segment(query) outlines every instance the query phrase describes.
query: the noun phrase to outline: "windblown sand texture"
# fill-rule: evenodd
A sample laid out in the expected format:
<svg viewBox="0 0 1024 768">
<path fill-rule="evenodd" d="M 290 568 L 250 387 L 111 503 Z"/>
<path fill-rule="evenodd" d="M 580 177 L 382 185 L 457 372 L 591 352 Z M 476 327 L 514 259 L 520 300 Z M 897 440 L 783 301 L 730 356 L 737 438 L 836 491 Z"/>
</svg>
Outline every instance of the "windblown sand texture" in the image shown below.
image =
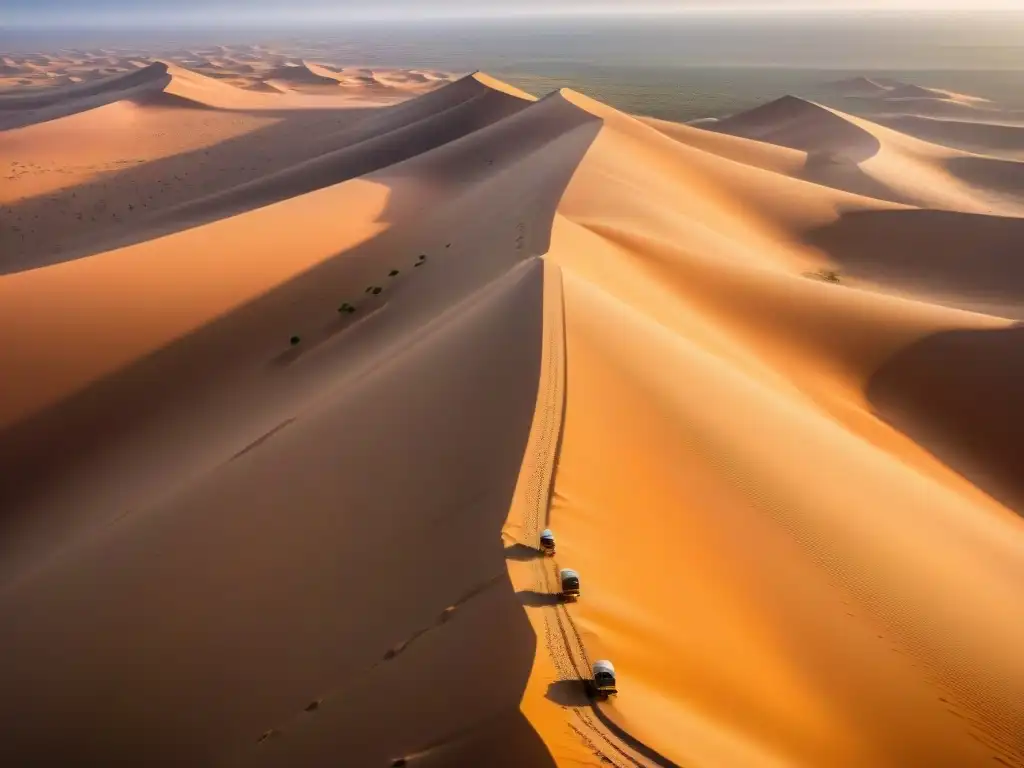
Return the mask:
<svg viewBox="0 0 1024 768">
<path fill-rule="evenodd" d="M 80 51 L 2 58 L 0 112 L 0 621 L 1 765 L 284 766 L 662 766 L 758 768 L 1024 766 L 1024 475 L 1022 466 L 1024 184 L 1015 115 L 968 96 L 861 78 L 834 86 L 871 104 L 878 122 L 792 97 L 698 127 L 629 116 L 568 89 L 538 99 L 487 76 L 342 67 L 250 46 L 212 46 L 154 61 L 137 51 Z M 597 702 L 583 685 L 598 658 L 616 663 L 619 695 Z M 581 601 L 559 603 L 555 574 L 566 566 L 581 573 Z M 541 528 L 556 530 L 556 557 L 537 552 Z"/>
</svg>

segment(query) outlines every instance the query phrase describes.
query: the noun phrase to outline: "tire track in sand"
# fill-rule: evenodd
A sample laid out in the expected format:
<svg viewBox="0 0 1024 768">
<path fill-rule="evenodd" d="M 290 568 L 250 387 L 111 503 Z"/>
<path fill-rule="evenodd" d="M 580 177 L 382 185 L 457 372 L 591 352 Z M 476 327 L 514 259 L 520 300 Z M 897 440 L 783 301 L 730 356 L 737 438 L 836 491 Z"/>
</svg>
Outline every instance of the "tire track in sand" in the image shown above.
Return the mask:
<svg viewBox="0 0 1024 768">
<path fill-rule="evenodd" d="M 541 530 L 550 523 L 550 503 L 561 445 L 566 402 L 566 348 L 564 300 L 561 269 L 545 259 L 542 359 L 535 414 L 512 507 L 502 535 L 535 552 Z M 567 685 L 573 689 L 569 727 L 599 762 L 626 768 L 650 765 L 670 766 L 674 764 L 618 727 L 602 710 L 605 705 L 592 700 L 586 692 L 593 666 L 567 604 L 553 603 L 541 606 L 535 614 L 527 613 L 558 678 L 555 684 Z M 558 592 L 558 562 L 537 553 L 520 568 L 510 568 L 510 576 L 518 591 L 532 590 L 534 594 L 552 595 Z"/>
</svg>

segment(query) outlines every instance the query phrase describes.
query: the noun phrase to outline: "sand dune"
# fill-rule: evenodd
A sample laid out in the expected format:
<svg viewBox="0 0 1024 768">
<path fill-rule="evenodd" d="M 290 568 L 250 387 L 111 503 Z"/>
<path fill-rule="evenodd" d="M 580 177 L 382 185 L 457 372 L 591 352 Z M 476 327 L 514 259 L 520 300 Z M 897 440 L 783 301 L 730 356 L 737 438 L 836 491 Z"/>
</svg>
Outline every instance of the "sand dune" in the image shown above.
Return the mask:
<svg viewBox="0 0 1024 768">
<path fill-rule="evenodd" d="M 283 83 L 289 85 L 319 85 L 336 86 L 340 79 L 324 68 L 304 63 L 301 64 L 287 64 L 273 69 L 266 73 L 266 81 Z"/>
<path fill-rule="evenodd" d="M 855 111 L 866 115 L 895 116 L 908 114 L 925 117 L 956 119 L 983 122 L 1008 118 L 1018 120 L 1024 119 L 1024 114 L 1018 109 L 1003 108 L 985 98 L 944 90 L 904 84 L 896 84 L 881 91 L 866 92 L 849 91 L 841 89 L 837 91 Z"/>
<path fill-rule="evenodd" d="M 882 77 L 874 78 L 860 76 L 852 78 L 828 83 L 828 87 L 837 93 L 847 97 L 862 97 L 878 101 L 939 100 L 965 104 L 990 105 L 992 101 L 984 98 L 956 92 L 951 90 L 927 87 Z"/>
<path fill-rule="evenodd" d="M 1024 766 L 1024 618 L 1013 608 L 1024 576 L 1024 493 L 1018 468 L 1020 365 L 1022 177 L 1009 124 L 917 126 L 922 119 L 878 122 L 791 96 L 700 127 L 630 116 L 568 89 L 538 99 L 491 77 L 308 62 L 285 50 L 212 45 L 106 79 L 0 95 L 0 157 L 11 170 L 0 194 L 0 468 L 0 611 L 5 721 L 18 724 L 0 742 L 3 764 L 562 766 Z M 858 77 L 834 87 L 881 101 L 928 99 L 988 111 L 965 95 Z M 619 695 L 593 700 L 584 686 L 595 658 L 615 660 Z M 583 598 L 567 605 L 555 596 L 558 567 L 580 570 Z M 551 526 L 559 539 L 554 559 L 537 552 L 539 530 Z M 213 78 L 173 62 L 202 60 L 226 71 Z M 126 52 L 92 51 L 80 58 L 124 60 Z"/>
<path fill-rule="evenodd" d="M 893 87 L 884 84 L 873 78 L 862 76 L 851 78 L 833 82 L 828 85 L 844 96 L 873 95 L 889 94 Z"/>
<path fill-rule="evenodd" d="M 990 100 L 984 98 L 942 89 L 922 87 L 912 84 L 902 84 L 889 90 L 885 97 L 889 100 L 918 99 L 936 99 L 966 104 L 985 105 L 991 104 Z"/>
<path fill-rule="evenodd" d="M 1024 166 L 1014 160 L 970 153 L 930 143 L 872 122 L 795 97 L 785 97 L 761 107 L 717 121 L 707 129 L 749 139 L 753 139 L 806 153 L 803 178 L 874 198 L 916 206 L 977 213 L 1017 214 L 1024 210 Z"/>
</svg>

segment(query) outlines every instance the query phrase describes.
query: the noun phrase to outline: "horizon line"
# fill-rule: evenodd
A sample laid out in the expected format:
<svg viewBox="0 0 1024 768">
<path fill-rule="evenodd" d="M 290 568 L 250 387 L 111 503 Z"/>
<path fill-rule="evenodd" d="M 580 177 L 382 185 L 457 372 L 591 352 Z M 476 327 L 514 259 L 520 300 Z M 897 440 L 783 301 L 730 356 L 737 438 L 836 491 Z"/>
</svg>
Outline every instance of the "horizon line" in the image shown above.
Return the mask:
<svg viewBox="0 0 1024 768">
<path fill-rule="evenodd" d="M 731 6 L 678 8 L 646 7 L 624 10 L 620 8 L 541 8 L 519 9 L 510 8 L 476 11 L 437 10 L 412 14 L 401 11 L 379 11 L 357 12 L 334 9 L 308 9 L 300 14 L 293 11 L 272 11 L 254 14 L 242 24 L 300 27 L 304 24 L 332 22 L 343 23 L 466 21 L 557 19 L 573 20 L 638 18 L 735 17 L 770 19 L 778 16 L 831 17 L 854 13 L 858 16 L 907 16 L 922 17 L 979 16 L 1024 17 L 1024 7 L 982 5 L 971 8 L 938 6 L 927 8 L 903 6 L 865 8 L 854 5 L 823 7 L 819 4 L 785 5 L 770 8 L 759 5 L 736 4 Z M 147 27 L 156 24 L 172 24 L 184 27 L 224 24 L 239 26 L 239 16 L 250 15 L 243 10 L 214 7 L 190 12 L 92 12 L 71 17 L 67 13 L 39 15 L 23 13 L 0 22 L 0 31 L 11 29 L 75 29 Z"/>
</svg>

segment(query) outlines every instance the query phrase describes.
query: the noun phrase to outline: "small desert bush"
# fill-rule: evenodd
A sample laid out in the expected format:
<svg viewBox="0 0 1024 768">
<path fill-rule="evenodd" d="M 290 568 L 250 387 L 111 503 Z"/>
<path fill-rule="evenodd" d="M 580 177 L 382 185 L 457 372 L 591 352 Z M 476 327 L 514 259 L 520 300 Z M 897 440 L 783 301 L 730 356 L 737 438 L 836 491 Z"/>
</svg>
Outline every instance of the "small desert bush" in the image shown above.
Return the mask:
<svg viewBox="0 0 1024 768">
<path fill-rule="evenodd" d="M 824 282 L 839 284 L 841 283 L 841 276 L 839 272 L 835 270 L 825 269 L 820 269 L 815 271 L 805 273 L 805 276 L 820 280 Z"/>
</svg>

